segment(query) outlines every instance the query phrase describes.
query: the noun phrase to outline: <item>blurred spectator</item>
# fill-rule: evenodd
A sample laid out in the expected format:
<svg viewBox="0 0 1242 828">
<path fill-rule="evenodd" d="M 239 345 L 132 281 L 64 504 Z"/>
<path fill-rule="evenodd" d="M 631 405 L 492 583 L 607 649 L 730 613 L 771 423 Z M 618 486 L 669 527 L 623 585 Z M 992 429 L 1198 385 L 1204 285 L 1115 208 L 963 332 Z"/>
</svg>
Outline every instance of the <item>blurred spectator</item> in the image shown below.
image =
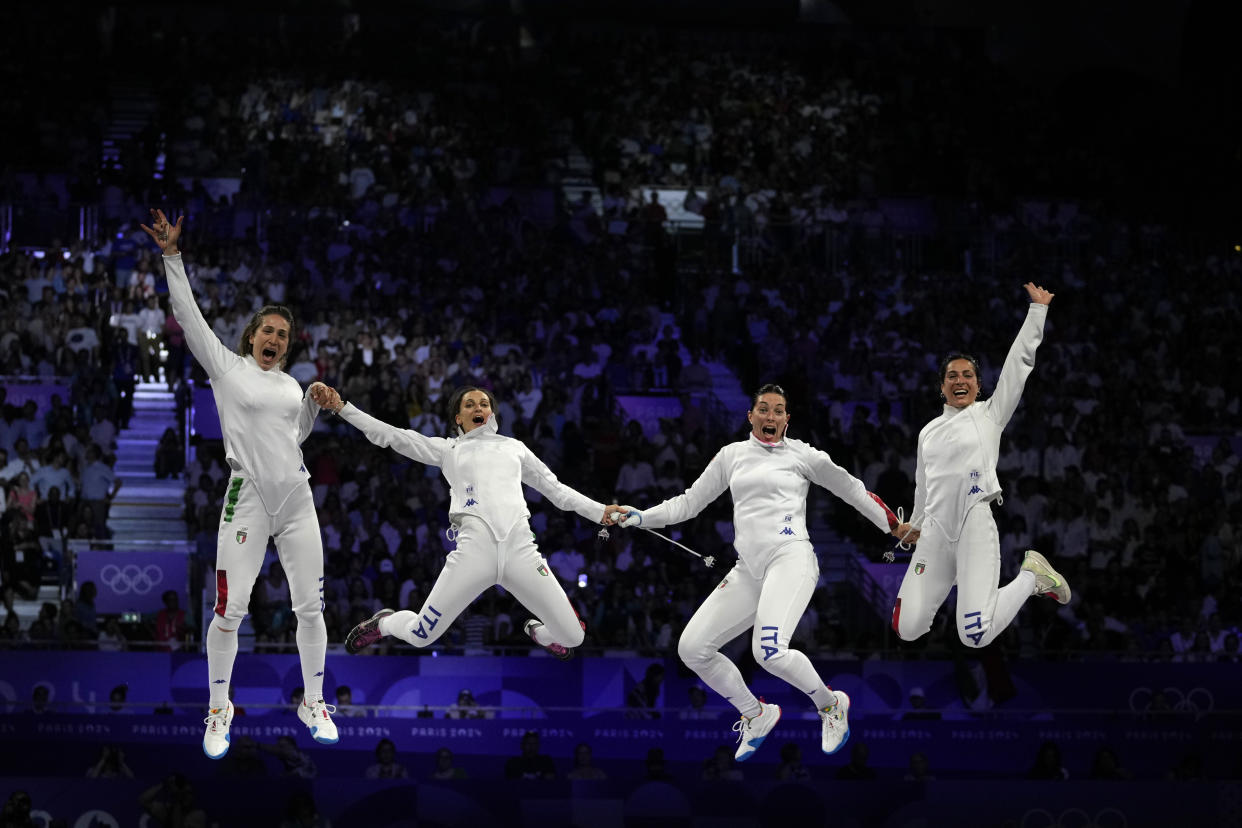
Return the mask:
<svg viewBox="0 0 1242 828">
<path fill-rule="evenodd" d="M 744 777 L 742 769 L 733 759 L 734 750 L 727 746 L 719 746 L 710 757 L 703 762 L 700 778 L 705 781 L 742 781 Z"/>
<path fill-rule="evenodd" d="M 280 736 L 274 744 L 259 743 L 259 750 L 274 755 L 280 762 L 282 766 L 281 776 L 308 779 L 317 778 L 317 767 L 308 753 L 299 749 L 291 736 Z"/>
<path fill-rule="evenodd" d="M 935 780 L 935 776 L 930 773 L 930 765 L 927 755 L 921 751 L 915 751 L 910 754 L 907 772 L 903 777 L 903 781 L 912 782 L 923 782 Z"/>
<path fill-rule="evenodd" d="M 909 703 L 910 709 L 901 714 L 901 720 L 938 720 L 942 717 L 940 711 L 930 708 L 927 703 L 923 689 L 919 687 L 913 687 L 909 693 Z"/>
<path fill-rule="evenodd" d="M 572 780 L 601 780 L 607 778 L 607 774 L 592 764 L 592 751 L 589 745 L 585 743 L 579 743 L 574 749 L 573 765 L 566 778 Z"/>
<path fill-rule="evenodd" d="M 366 768 L 365 777 L 369 779 L 407 779 L 409 775 L 406 766 L 396 763 L 396 751 L 395 744 L 390 740 L 385 738 L 379 741 L 375 749 L 375 763 Z"/>
<path fill-rule="evenodd" d="M 118 616 L 108 616 L 105 621 L 104 628 L 98 633 L 98 649 L 102 652 L 120 652 L 128 649 L 128 642 L 121 628 Z"/>
<path fill-rule="evenodd" d="M 96 763 L 86 770 L 86 778 L 117 779 L 134 779 L 134 774 L 125 762 L 123 750 L 119 746 L 113 745 L 104 745 L 101 750 L 100 755 Z"/>
<path fill-rule="evenodd" d="M 810 779 L 810 774 L 807 768 L 803 765 L 801 750 L 797 743 L 787 742 L 781 746 L 780 751 L 781 762 L 777 771 L 777 778 L 783 781 L 805 781 Z"/>
<path fill-rule="evenodd" d="M 184 468 L 184 453 L 179 435 L 172 427 L 167 427 L 161 436 L 155 452 L 154 469 L 156 478 L 161 480 L 180 475 Z"/>
<path fill-rule="evenodd" d="M 538 733 L 534 731 L 526 731 L 521 740 L 520 754 L 507 760 L 505 766 L 505 779 L 556 779 L 555 765 L 550 757 L 539 752 L 540 742 Z"/>
<path fill-rule="evenodd" d="M 163 608 L 157 613 L 155 624 L 155 639 L 157 643 L 157 648 L 164 651 L 175 651 L 180 650 L 188 634 L 185 611 L 179 607 L 179 600 L 178 593 L 170 588 L 162 593 Z"/>
<path fill-rule="evenodd" d="M 471 689 L 463 688 L 459 693 L 454 704 L 446 710 L 445 717 L 452 719 L 476 719 L 489 718 L 488 713 L 479 706 L 474 698 Z"/>
<path fill-rule="evenodd" d="M 452 752 L 448 748 L 442 747 L 436 751 L 436 766 L 431 775 L 431 779 L 443 780 L 468 778 L 468 773 L 463 769 L 455 765 Z"/>
<path fill-rule="evenodd" d="M 330 828 L 331 824 L 329 820 L 319 812 L 310 791 L 300 790 L 291 793 L 286 805 L 285 817 L 280 824 L 280 828 Z"/>
<path fill-rule="evenodd" d="M 259 752 L 259 745 L 251 736 L 242 735 L 232 739 L 229 752 L 220 763 L 220 776 L 225 778 L 244 779 L 256 779 L 268 777 L 268 768 Z"/>
<path fill-rule="evenodd" d="M 665 671 L 663 664 L 655 662 L 648 665 L 645 670 L 643 679 L 635 684 L 626 696 L 627 718 L 633 718 L 659 719 L 662 715 L 658 709 L 658 703 Z"/>
<path fill-rule="evenodd" d="M 179 773 L 173 773 L 162 781 L 148 788 L 139 795 L 139 803 L 147 814 L 161 825 L 176 826 L 205 826 L 207 822 L 206 815 L 196 803 L 196 794 L 191 782 Z"/>
<path fill-rule="evenodd" d="M 0 825 L 4 828 L 37 828 L 31 814 L 32 801 L 28 792 L 22 789 L 12 791 L 5 802 L 3 808 L 0 812 Z"/>
<path fill-rule="evenodd" d="M 855 741 L 851 748 L 849 762 L 837 770 L 835 778 L 841 780 L 868 780 L 876 778 L 876 771 L 868 765 L 869 757 L 869 749 L 865 742 Z"/>
<path fill-rule="evenodd" d="M 680 709 L 678 717 L 683 720 L 713 720 L 717 718 L 720 712 L 706 709 L 707 694 L 705 688 L 697 682 L 687 688 L 689 707 Z"/>
<path fill-rule="evenodd" d="M 645 759 L 646 781 L 670 781 L 672 777 L 667 770 L 663 748 L 650 748 Z"/>
<path fill-rule="evenodd" d="M 335 715 L 346 717 L 366 717 L 366 711 L 353 706 L 352 689 L 347 685 L 337 685 L 335 693 L 335 706 L 336 708 Z"/>
<path fill-rule="evenodd" d="M 1027 779 L 1048 780 L 1065 780 L 1069 778 L 1069 772 L 1062 764 L 1059 746 L 1054 741 L 1044 741 L 1039 748 L 1034 763 L 1027 775 Z"/>
<path fill-rule="evenodd" d="M 1123 780 L 1132 778 L 1130 772 L 1122 766 L 1116 754 L 1112 748 L 1105 746 L 1098 749 L 1095 754 L 1089 776 L 1092 780 Z"/>
</svg>

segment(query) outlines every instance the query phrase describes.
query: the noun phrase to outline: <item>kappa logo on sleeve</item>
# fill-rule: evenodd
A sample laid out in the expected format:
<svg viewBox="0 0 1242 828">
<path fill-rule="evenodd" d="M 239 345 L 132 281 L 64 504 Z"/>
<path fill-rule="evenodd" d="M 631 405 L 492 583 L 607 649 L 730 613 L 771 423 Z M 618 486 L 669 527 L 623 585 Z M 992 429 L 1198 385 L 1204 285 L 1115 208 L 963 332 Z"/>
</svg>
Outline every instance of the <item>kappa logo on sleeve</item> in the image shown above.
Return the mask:
<svg viewBox="0 0 1242 828">
<path fill-rule="evenodd" d="M 983 490 L 977 485 L 973 485 L 968 492 L 968 495 L 972 495 L 981 494 Z"/>
</svg>

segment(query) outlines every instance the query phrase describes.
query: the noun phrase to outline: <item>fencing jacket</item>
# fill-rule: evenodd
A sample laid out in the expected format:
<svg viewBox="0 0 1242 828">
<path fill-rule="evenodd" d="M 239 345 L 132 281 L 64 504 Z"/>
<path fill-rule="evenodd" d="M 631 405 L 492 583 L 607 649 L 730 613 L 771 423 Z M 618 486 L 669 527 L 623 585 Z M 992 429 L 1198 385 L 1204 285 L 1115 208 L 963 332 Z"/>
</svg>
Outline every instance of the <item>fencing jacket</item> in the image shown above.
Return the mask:
<svg viewBox="0 0 1242 828">
<path fill-rule="evenodd" d="M 828 454 L 797 439 L 785 438 L 774 444 L 765 443 L 752 434 L 745 440 L 729 444 L 722 448 L 686 492 L 642 512 L 642 527 L 656 528 L 681 522 L 696 516 L 728 487 L 734 502 L 735 547 L 741 561 L 760 578 L 773 551 L 789 542 L 809 539 L 806 523 L 806 499 L 811 481 L 822 486 L 850 505 L 884 532 L 890 530 L 887 512 L 867 491 L 863 483 L 834 462 Z"/>
<path fill-rule="evenodd" d="M 491 415 L 485 424 L 455 438 L 428 437 L 416 431 L 391 426 L 365 413 L 351 403 L 346 403 L 339 415 L 363 432 L 370 442 L 393 450 L 418 462 L 439 467 L 450 486 L 450 519 L 454 524 L 467 516 L 482 519 L 498 542 L 504 540 L 516 525 L 525 525 L 530 515 L 521 484 L 529 485 L 562 510 L 575 512 L 591 522 L 599 524 L 606 507 L 560 482 L 547 466 L 520 441 L 497 433 L 497 417 Z"/>
<path fill-rule="evenodd" d="M 194 299 L 180 254 L 163 257 L 174 318 L 182 326 L 188 348 L 209 375 L 221 426 L 227 461 L 234 472 L 254 482 L 265 510 L 270 514 L 278 513 L 289 495 L 310 476 L 304 465 L 300 444 L 312 430 L 319 408 L 303 391 L 296 380 L 278 368 L 267 371 L 261 369 L 251 355 L 243 356 L 223 344 L 208 325 Z"/>
<path fill-rule="evenodd" d="M 944 412 L 921 429 L 917 444 L 916 489 L 911 525 L 921 528 L 928 519 L 951 541 L 958 541 L 968 511 L 976 504 L 998 498 L 1002 491 L 996 471 L 1001 435 L 1017 406 L 1026 381 L 1034 367 L 1035 351 L 1042 340 L 1048 305 L 1031 303 L 1025 320 L 1006 358 L 994 392 L 990 398 L 960 409 L 945 405 Z"/>
</svg>

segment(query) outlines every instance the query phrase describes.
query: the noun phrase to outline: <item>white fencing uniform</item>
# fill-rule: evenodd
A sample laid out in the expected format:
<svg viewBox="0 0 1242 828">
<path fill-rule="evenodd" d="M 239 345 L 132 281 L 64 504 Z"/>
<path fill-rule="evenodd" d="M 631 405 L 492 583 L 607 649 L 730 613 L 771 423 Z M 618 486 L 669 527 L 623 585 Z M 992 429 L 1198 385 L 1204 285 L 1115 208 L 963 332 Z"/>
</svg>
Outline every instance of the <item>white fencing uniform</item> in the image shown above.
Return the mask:
<svg viewBox="0 0 1242 828">
<path fill-rule="evenodd" d="M 584 629 L 563 588 L 537 548 L 529 522 L 530 515 L 522 489 L 523 482 L 538 491 L 560 509 L 574 512 L 598 525 L 606 507 L 563 484 L 521 441 L 498 434 L 495 414 L 482 425 L 456 438 L 428 437 L 416 431 L 391 426 L 346 403 L 339 415 L 361 430 L 373 444 L 390 448 L 416 461 L 440 468 L 450 487 L 450 520 L 456 529 L 456 548 L 448 554 L 444 567 L 418 613 L 402 610 L 381 620 L 381 633 L 398 637 L 416 647 L 426 647 L 438 639 L 457 616 L 484 590 L 497 583 L 513 594 L 543 625 L 535 628 L 536 642 L 574 648 L 584 641 Z"/>
<path fill-rule="evenodd" d="M 180 255 L 163 257 L 173 314 L 183 329 L 188 347 L 210 377 L 231 474 L 217 536 L 216 581 L 217 595 L 207 641 L 212 708 L 225 708 L 237 646 L 236 629 L 247 613 L 250 594 L 261 569 L 269 537 L 274 538 L 280 562 L 286 574 L 298 626 L 296 635 L 304 683 L 304 698 L 309 703 L 321 698 L 328 636 L 323 618 L 323 556 L 320 530 L 300 446 L 311 431 L 320 408 L 302 390 L 296 380 L 278 368 L 265 372 L 250 355 L 242 356 L 222 343 L 206 322 L 193 297 Z"/>
<path fill-rule="evenodd" d="M 751 435 L 745 440 L 724 446 L 687 491 L 641 513 L 643 527 L 656 528 L 685 521 L 697 515 L 728 488 L 734 501 L 735 547 L 739 561 L 695 613 L 683 631 L 678 647 L 679 656 L 706 684 L 737 707 L 743 716 L 754 716 L 760 704 L 746 686 L 738 668 L 718 650 L 743 631 L 752 627 L 752 652 L 759 665 L 806 693 L 820 710 L 834 702 L 831 693 L 804 654 L 789 647 L 790 639 L 818 581 L 818 564 L 806 529 L 806 498 L 812 481 L 829 490 L 886 532 L 896 524 L 895 518 L 859 481 L 830 459 L 828 454 L 790 437 L 771 445 Z"/>
<path fill-rule="evenodd" d="M 1031 303 L 1025 320 L 1007 356 L 992 397 L 959 410 L 946 404 L 943 413 L 924 427 L 918 438 L 915 503 L 910 522 L 922 532 L 902 583 L 893 613 L 892 626 L 903 640 L 914 640 L 928 632 L 937 610 L 955 583 L 958 587 L 956 623 L 960 640 L 971 647 L 984 647 L 1006 628 L 1034 588 L 1034 576 L 1025 571 L 1004 587 L 998 590 L 1000 567 L 999 539 L 990 504 L 1001 499 L 1001 486 L 996 472 L 1001 434 L 1018 405 L 1024 385 L 1034 366 L 1035 351 L 1042 340 L 1048 305 Z"/>
</svg>

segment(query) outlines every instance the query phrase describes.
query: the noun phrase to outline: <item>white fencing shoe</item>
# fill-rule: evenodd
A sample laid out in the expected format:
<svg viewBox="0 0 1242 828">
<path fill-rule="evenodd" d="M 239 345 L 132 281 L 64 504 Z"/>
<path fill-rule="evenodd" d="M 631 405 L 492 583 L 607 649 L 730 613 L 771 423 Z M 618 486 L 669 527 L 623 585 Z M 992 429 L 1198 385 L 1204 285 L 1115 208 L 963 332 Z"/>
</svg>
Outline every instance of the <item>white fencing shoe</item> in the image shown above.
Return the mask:
<svg viewBox="0 0 1242 828">
<path fill-rule="evenodd" d="M 1071 590 L 1064 578 L 1054 569 L 1043 555 L 1033 550 L 1026 550 L 1021 569 L 1029 571 L 1035 575 L 1036 583 L 1034 594 L 1053 598 L 1062 605 L 1067 604 L 1071 599 Z"/>
<path fill-rule="evenodd" d="M 848 695 L 842 691 L 836 689 L 833 693 L 837 701 L 835 705 L 828 709 L 818 711 L 822 721 L 821 749 L 824 754 L 832 754 L 838 751 L 849 738 L 850 731 L 848 721 L 850 702 Z"/>
<path fill-rule="evenodd" d="M 782 712 L 778 705 L 764 703 L 760 698 L 761 713 L 749 719 L 744 716 L 734 725 L 733 730 L 739 733 L 739 745 L 735 754 L 735 761 L 745 761 L 753 755 L 779 721 Z"/>
<path fill-rule="evenodd" d="M 298 706 L 298 714 L 301 721 L 306 724 L 315 741 L 322 744 L 335 744 L 339 741 L 338 730 L 331 718 L 330 713 L 335 712 L 336 708 L 320 699 L 308 705 L 305 700 Z"/>
<path fill-rule="evenodd" d="M 224 708 L 212 709 L 204 721 L 206 728 L 202 744 L 205 755 L 212 759 L 222 759 L 227 753 L 230 746 L 230 737 L 229 732 L 234 713 L 234 704 L 230 700 Z"/>
</svg>

